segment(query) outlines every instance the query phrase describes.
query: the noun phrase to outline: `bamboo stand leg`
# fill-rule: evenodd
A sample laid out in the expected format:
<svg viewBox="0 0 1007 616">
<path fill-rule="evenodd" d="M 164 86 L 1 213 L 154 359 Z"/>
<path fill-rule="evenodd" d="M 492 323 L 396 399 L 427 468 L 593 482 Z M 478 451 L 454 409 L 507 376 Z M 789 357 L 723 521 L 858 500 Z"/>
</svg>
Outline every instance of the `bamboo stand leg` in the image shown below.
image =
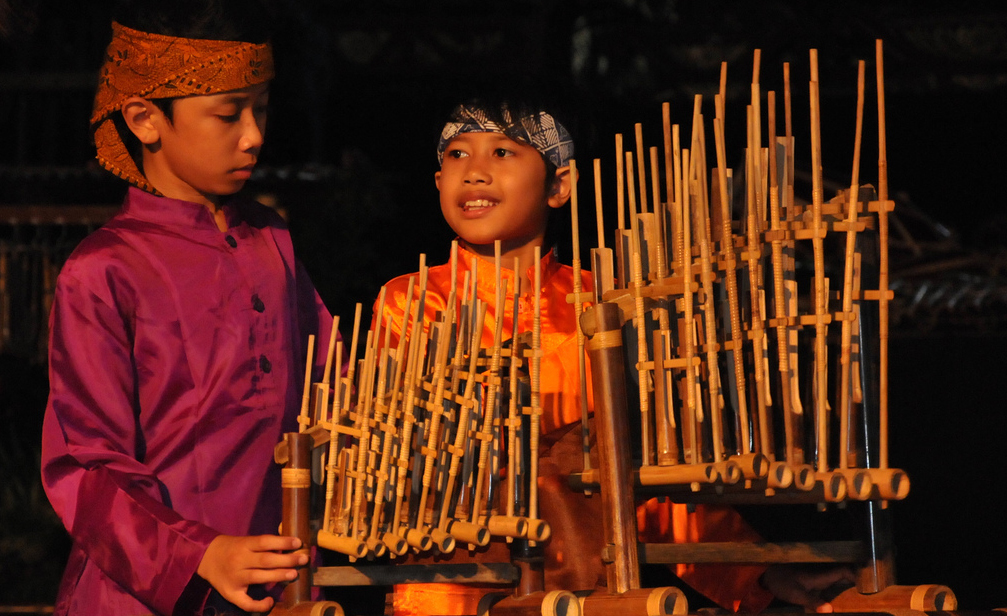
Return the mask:
<svg viewBox="0 0 1007 616">
<path fill-rule="evenodd" d="M 282 471 L 282 534 L 299 538 L 302 543 L 301 551 L 308 555 L 311 536 L 309 521 L 310 507 L 311 436 L 304 433 L 286 433 L 285 437 L 289 450 L 289 456 L 286 466 Z M 309 601 L 312 582 L 310 564 L 300 571 L 297 578 L 285 586 L 282 595 L 281 605 L 286 608 L 290 608 L 300 603 Z"/>
<path fill-rule="evenodd" d="M 630 462 L 624 366 L 621 331 L 622 325 L 618 306 L 611 304 L 601 304 L 586 311 L 582 324 L 588 337 L 588 351 L 593 373 L 598 376 L 592 383 L 596 414 L 601 482 L 603 524 L 607 545 L 602 559 L 606 563 L 607 585 L 610 592 L 621 593 L 640 587 L 636 517 L 632 487 L 633 483 Z"/>
</svg>

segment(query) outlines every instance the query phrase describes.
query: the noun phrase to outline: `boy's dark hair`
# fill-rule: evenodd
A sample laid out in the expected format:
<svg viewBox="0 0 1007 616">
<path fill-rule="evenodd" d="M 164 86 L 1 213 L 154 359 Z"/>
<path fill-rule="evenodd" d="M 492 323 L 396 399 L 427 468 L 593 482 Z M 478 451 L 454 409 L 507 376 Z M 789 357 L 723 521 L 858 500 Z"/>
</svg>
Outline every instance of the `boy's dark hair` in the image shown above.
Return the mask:
<svg viewBox="0 0 1007 616">
<path fill-rule="evenodd" d="M 185 38 L 263 43 L 269 41 L 271 34 L 271 24 L 275 23 L 272 7 L 263 0 L 119 0 L 113 11 L 113 21 L 136 30 L 169 36 Z M 142 145 L 129 129 L 121 115 L 117 113 L 113 117 L 113 121 L 128 152 L 142 173 Z M 170 123 L 173 118 L 173 105 L 175 98 L 150 99 L 164 114 Z"/>
</svg>

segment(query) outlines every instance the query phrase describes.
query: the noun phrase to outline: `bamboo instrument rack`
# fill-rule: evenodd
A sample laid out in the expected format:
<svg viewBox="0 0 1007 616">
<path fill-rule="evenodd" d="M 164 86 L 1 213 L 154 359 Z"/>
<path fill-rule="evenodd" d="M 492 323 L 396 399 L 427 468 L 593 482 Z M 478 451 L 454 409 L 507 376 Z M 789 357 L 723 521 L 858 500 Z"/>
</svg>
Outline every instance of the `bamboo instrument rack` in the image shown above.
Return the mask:
<svg viewBox="0 0 1007 616">
<path fill-rule="evenodd" d="M 857 586 L 836 599 L 836 611 L 955 610 L 955 595 L 944 586 L 895 586 L 887 503 L 907 498 L 910 482 L 904 471 L 888 466 L 888 215 L 894 206 L 887 193 L 882 43 L 876 43 L 879 146 L 878 191 L 860 181 L 860 150 L 865 92 L 865 62 L 860 62 L 851 186 L 828 201 L 823 194 L 817 52 L 811 49 L 809 86 L 812 199 L 808 205 L 795 202 L 795 140 L 791 117 L 790 66 L 784 64 L 783 131 L 779 131 L 778 95 L 761 89 L 759 51 L 755 52 L 748 108 L 742 180 L 727 165 L 725 126 L 726 62 L 708 121 L 699 95 L 693 100 L 690 134 L 672 120 L 669 104 L 662 105 L 664 165 L 656 148 L 646 149 L 641 124 L 635 124 L 635 151 L 627 151 L 621 134 L 615 140 L 617 223 L 612 249 L 605 245 L 600 160 L 593 164 L 598 236 L 590 257 L 594 290 L 576 289 L 568 299 L 579 316 L 578 347 L 590 362 L 596 435 L 583 428 L 584 469 L 570 476 L 570 488 L 603 494 L 607 591 L 568 589 L 546 593 L 532 558 L 465 566 L 393 564 L 407 552 L 449 552 L 459 545 L 480 546 L 494 538 L 529 548 L 549 538 L 548 522 L 537 518 L 536 479 L 539 405 L 537 363 L 541 353 L 537 324 L 534 332 L 504 332 L 496 319 L 492 346 L 479 346 L 487 307 L 475 298 L 475 281 L 467 279 L 452 294 L 438 320 L 423 323 L 427 271 L 422 257 L 418 281 L 411 281 L 402 323 L 375 321 L 356 360 L 361 318 L 358 304 L 346 374 L 341 367 L 342 343 L 329 340 L 324 381 L 306 385 L 299 432 L 277 445 L 275 460 L 284 465 L 284 527 L 310 544 L 346 555 L 355 566 L 309 569 L 287 588 L 277 614 L 340 614 L 339 605 L 309 602 L 310 587 L 440 581 L 498 583 L 514 590 L 486 598 L 479 614 L 684 614 L 689 607 L 678 588 L 641 589 L 640 563 L 850 563 L 860 572 Z M 871 531 L 849 541 L 792 543 L 638 544 L 636 499 L 652 494 L 685 503 L 863 505 Z M 578 225 L 577 163 L 571 160 L 575 271 L 581 269 Z M 302 504 L 312 483 L 324 487 L 324 512 L 311 517 Z M 506 291 L 497 247 L 495 315 L 503 315 Z M 311 451 L 325 451 L 324 478 L 310 481 Z M 519 371 L 532 383 L 527 401 L 516 392 Z M 811 276 L 798 272 L 798 253 L 811 255 Z M 599 463 L 592 468 L 587 443 L 597 441 Z M 495 482 L 502 465 L 508 469 L 505 487 Z M 641 440 L 631 444 L 630 414 Z M 387 555 L 389 565 L 367 564 L 367 560 Z M 403 335 L 390 342 L 393 325 Z"/>
</svg>

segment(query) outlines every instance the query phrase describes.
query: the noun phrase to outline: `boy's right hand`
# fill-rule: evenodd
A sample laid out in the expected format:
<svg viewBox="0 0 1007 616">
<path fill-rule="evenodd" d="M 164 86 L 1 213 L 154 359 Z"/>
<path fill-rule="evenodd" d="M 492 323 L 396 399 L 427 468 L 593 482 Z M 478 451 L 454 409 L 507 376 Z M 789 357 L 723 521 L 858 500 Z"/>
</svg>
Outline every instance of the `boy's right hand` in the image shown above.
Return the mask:
<svg viewBox="0 0 1007 616">
<path fill-rule="evenodd" d="M 272 535 L 242 536 L 219 535 L 210 542 L 196 572 L 214 587 L 222 597 L 239 608 L 248 612 L 267 612 L 273 607 L 273 599 L 269 597 L 255 601 L 247 592 L 250 585 L 288 582 L 296 579 L 298 573 L 295 568 L 308 564 L 308 555 L 304 553 L 282 553 L 301 548 L 301 540 L 295 537 L 285 537 Z"/>
</svg>

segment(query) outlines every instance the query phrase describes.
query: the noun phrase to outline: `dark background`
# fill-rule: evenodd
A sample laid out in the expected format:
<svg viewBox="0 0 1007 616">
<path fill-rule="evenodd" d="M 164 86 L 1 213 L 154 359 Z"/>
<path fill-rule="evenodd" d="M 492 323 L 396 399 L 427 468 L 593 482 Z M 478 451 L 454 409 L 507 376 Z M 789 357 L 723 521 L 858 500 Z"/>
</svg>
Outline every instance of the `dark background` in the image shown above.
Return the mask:
<svg viewBox="0 0 1007 616">
<path fill-rule="evenodd" d="M 634 123 L 643 123 L 646 145 L 660 146 L 661 102 L 670 102 L 673 120 L 689 132 L 694 94 L 703 94 L 703 111 L 709 119 L 723 61 L 728 62 L 728 152 L 739 152 L 755 48 L 761 50 L 761 89 L 782 91 L 782 63 L 790 63 L 798 168 L 810 166 L 807 112 L 810 48 L 818 49 L 822 98 L 823 168 L 834 186 L 849 185 L 853 154 L 857 60 L 867 60 L 868 83 L 861 179 L 876 184 L 877 136 L 874 78 L 875 39 L 884 40 L 889 180 L 899 225 L 893 226 L 892 415 L 891 463 L 908 471 L 913 483 L 909 499 L 893 505 L 899 583 L 945 583 L 957 593 L 962 609 L 1007 607 L 1002 558 L 1007 549 L 998 494 L 1006 482 L 1000 461 L 1007 414 L 997 387 L 1003 380 L 1005 289 L 1001 266 L 1007 231 L 999 188 L 1007 90 L 1007 9 L 1002 2 L 868 2 L 818 3 L 645 0 L 592 0 L 540 2 L 378 1 L 363 3 L 285 0 L 275 40 L 279 76 L 274 83 L 267 146 L 250 190 L 273 196 L 288 216 L 296 246 L 329 308 L 349 320 L 358 301 L 366 313 L 384 280 L 416 268 L 422 251 L 434 262 L 445 261 L 451 234 L 440 218 L 434 184 L 436 140 L 449 107 L 471 94 L 507 86 L 533 90 L 553 101 L 577 141 L 582 203 L 592 205 L 590 160 L 602 158 L 607 229 L 614 225 L 614 138 L 618 131 L 632 148 Z M 0 4 L 0 206 L 117 204 L 122 184 L 95 167 L 87 126 L 95 77 L 109 33 L 109 2 Z M 50 603 L 65 558 L 66 538 L 38 486 L 38 437 L 45 400 L 44 312 L 26 308 L 0 356 L 0 408 L 5 428 L 0 434 L 0 575 L 0 603 Z M 0 239 L 15 244 L 49 232 L 21 221 L 0 221 Z M 584 250 L 594 245 L 594 219 L 588 208 L 581 234 Z M 87 225 L 62 226 L 64 249 Z M 569 225 L 560 232 L 560 259 L 569 260 Z M 29 289 L 22 298 L 27 306 L 40 295 Z"/>
</svg>

